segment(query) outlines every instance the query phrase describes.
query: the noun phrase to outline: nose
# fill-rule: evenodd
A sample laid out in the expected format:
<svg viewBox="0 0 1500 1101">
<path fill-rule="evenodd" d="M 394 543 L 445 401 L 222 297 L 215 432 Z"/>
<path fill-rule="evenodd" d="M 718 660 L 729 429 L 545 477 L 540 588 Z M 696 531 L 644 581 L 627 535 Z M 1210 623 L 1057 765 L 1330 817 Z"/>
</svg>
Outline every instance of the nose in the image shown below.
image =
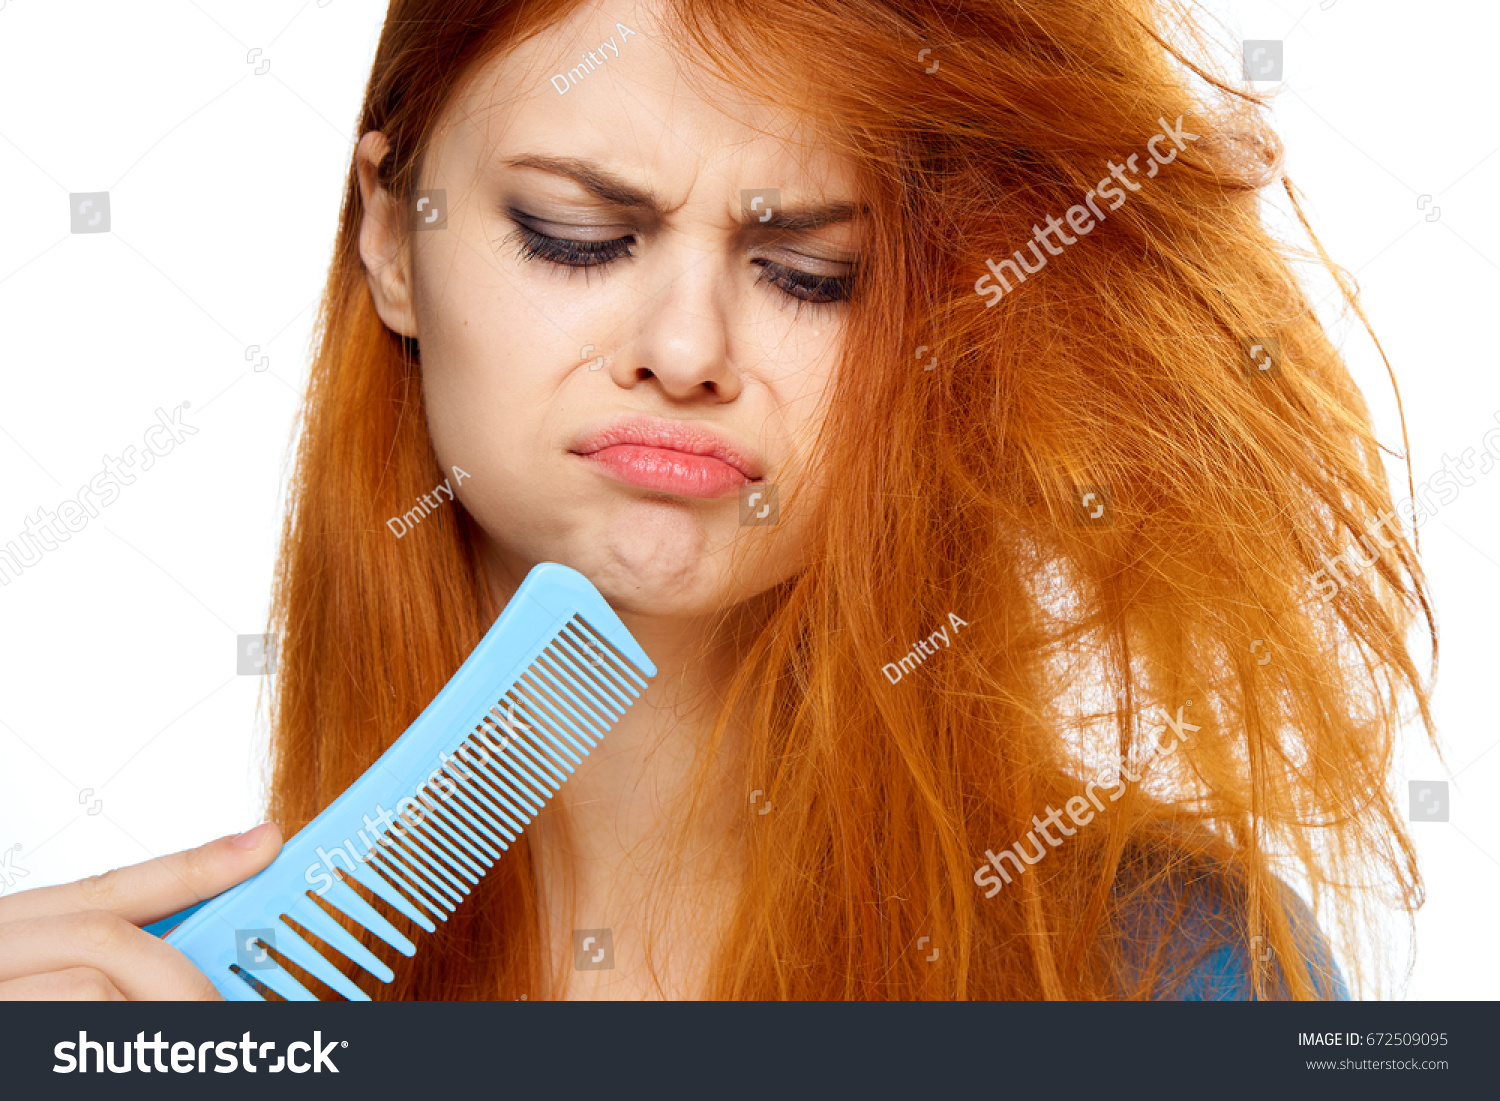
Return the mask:
<svg viewBox="0 0 1500 1101">
<path fill-rule="evenodd" d="M 720 262 L 709 252 L 701 252 L 674 258 L 664 282 L 638 313 L 636 333 L 616 359 L 617 381 L 628 387 L 655 380 L 665 396 L 678 401 L 706 400 L 714 404 L 734 401 L 743 387 L 739 372 L 732 364 L 729 326 L 734 290 Z"/>
</svg>

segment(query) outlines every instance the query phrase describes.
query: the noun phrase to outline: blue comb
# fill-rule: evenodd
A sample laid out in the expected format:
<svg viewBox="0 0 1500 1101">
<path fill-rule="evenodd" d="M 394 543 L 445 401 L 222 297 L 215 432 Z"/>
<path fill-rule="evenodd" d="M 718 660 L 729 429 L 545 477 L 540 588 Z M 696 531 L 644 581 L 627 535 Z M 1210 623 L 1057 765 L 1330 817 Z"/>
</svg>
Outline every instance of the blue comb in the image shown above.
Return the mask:
<svg viewBox="0 0 1500 1101">
<path fill-rule="evenodd" d="M 385 984 L 395 977 L 390 969 L 334 919 L 318 900 L 347 916 L 404 956 L 414 956 L 415 946 L 343 880 L 350 877 L 430 934 L 461 902 L 644 688 L 657 669 L 592 584 L 581 573 L 556 563 L 540 563 L 531 570 L 496 622 L 423 712 L 362 776 L 285 844 L 271 865 L 223 894 L 146 927 L 185 954 L 229 1001 L 265 1000 L 259 986 L 290 1000 L 318 1000 L 274 955 L 284 958 L 350 1000 L 369 1001 L 367 995 L 288 923 L 288 918 Z"/>
</svg>

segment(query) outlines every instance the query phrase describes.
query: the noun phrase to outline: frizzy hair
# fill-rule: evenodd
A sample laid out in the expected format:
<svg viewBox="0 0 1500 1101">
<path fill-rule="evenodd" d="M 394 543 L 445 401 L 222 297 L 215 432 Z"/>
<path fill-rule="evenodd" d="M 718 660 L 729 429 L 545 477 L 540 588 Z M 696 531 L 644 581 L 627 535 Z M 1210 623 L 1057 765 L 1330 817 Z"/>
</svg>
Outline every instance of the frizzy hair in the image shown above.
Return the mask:
<svg viewBox="0 0 1500 1101">
<path fill-rule="evenodd" d="M 1192 961 L 1162 948 L 1196 906 L 1245 949 L 1259 996 L 1316 997 L 1318 988 L 1283 904 L 1282 877 L 1302 885 L 1357 991 L 1372 985 L 1356 953 L 1385 905 L 1412 911 L 1423 897 L 1412 845 L 1387 787 L 1403 700 L 1436 740 L 1427 689 L 1406 639 L 1420 613 L 1436 659 L 1436 625 L 1416 552 L 1404 536 L 1325 603 L 1309 579 L 1392 505 L 1367 407 L 1292 270 L 1298 255 L 1260 224 L 1256 193 L 1279 179 L 1322 261 L 1362 320 L 1352 282 L 1312 238 L 1257 98 L 1213 74 L 1191 11 L 1170 0 L 965 0 L 964 4 L 858 0 L 675 0 L 667 26 L 683 52 L 711 59 L 726 79 L 815 122 L 829 149 L 856 164 L 868 229 L 814 475 L 832 489 L 818 502 L 784 486 L 782 508 L 817 512 L 806 567 L 770 592 L 731 682 L 714 744 L 733 711 L 748 723 L 750 780 L 775 806 L 742 834 L 745 877 L 705 993 L 720 998 L 1085 998 L 1158 996 Z M 402 733 L 470 651 L 499 610 L 477 572 L 473 520 L 456 504 L 393 540 L 382 523 L 443 479 L 427 431 L 417 356 L 376 314 L 357 247 L 363 206 L 351 164 L 305 405 L 271 615 L 281 643 L 273 709 L 269 811 L 288 834 L 312 819 Z M 392 0 L 358 125 L 391 141 L 379 178 L 399 199 L 411 196 L 436 119 L 464 79 L 512 43 L 568 16 L 576 1 Z M 532 853 L 523 837 L 420 952 L 375 998 L 535 998 L 544 962 Z M 986 261 L 1025 246 L 1037 221 L 1070 208 L 1117 162 L 1178 118 L 1198 137 L 1089 234 L 990 307 L 974 287 Z M 1192 700 L 1187 718 L 1202 727 L 1088 826 L 988 899 L 973 878 L 986 853 L 1026 837 L 1034 817 L 1078 794 L 1104 759 L 1138 760 L 1154 724 Z M 954 614 L 969 623 L 950 647 L 893 686 L 880 671 Z M 1079 524 L 1074 486 L 1110 486 L 1111 524 Z M 1244 369 L 1245 337 L 1278 342 L 1280 373 L 1256 378 Z"/>
</svg>

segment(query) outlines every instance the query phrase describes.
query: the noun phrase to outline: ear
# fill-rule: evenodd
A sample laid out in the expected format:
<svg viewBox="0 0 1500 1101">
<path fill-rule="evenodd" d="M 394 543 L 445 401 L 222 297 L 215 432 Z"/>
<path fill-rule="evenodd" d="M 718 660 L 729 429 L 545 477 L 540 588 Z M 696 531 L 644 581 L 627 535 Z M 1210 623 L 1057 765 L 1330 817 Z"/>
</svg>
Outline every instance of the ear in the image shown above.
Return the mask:
<svg viewBox="0 0 1500 1101">
<path fill-rule="evenodd" d="M 356 167 L 363 208 L 358 244 L 375 308 L 386 325 L 401 336 L 418 337 L 412 298 L 412 280 L 409 251 L 400 247 L 397 231 L 400 224 L 401 212 L 398 202 L 378 181 L 377 166 L 389 149 L 389 142 L 380 131 L 371 131 L 362 136 L 356 150 Z"/>
</svg>

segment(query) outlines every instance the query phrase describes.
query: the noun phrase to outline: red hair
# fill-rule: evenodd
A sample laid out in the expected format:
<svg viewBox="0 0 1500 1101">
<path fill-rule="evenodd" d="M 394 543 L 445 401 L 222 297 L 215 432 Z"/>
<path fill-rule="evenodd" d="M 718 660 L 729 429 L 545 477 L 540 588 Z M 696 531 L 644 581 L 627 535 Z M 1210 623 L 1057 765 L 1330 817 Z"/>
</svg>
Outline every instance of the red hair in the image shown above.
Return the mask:
<svg viewBox="0 0 1500 1101">
<path fill-rule="evenodd" d="M 1421 902 L 1414 852 L 1387 786 L 1401 699 L 1412 698 L 1433 738 L 1427 692 L 1405 638 L 1420 612 L 1436 655 L 1436 632 L 1420 565 L 1404 536 L 1325 603 L 1309 578 L 1392 504 L 1366 406 L 1290 266 L 1295 257 L 1259 224 L 1255 192 L 1279 177 L 1279 149 L 1254 97 L 1223 82 L 1179 39 L 1186 11 L 1146 0 L 975 0 L 959 5 L 889 0 L 677 0 L 667 31 L 737 85 L 805 113 L 856 167 L 870 223 L 816 472 L 826 486 L 805 568 L 761 599 L 721 716 L 744 715 L 751 747 L 745 788 L 762 787 L 777 808 L 740 836 L 746 873 L 706 993 L 725 998 L 1078 998 L 1158 996 L 1186 964 L 1161 948 L 1187 914 L 1213 912 L 1229 943 L 1263 937 L 1271 953 L 1246 953 L 1256 993 L 1317 996 L 1304 941 L 1289 922 L 1279 875 L 1301 882 L 1347 967 L 1371 926 L 1374 888 L 1409 910 Z M 381 522 L 442 479 L 427 432 L 419 365 L 375 312 L 356 244 L 363 208 L 351 165 L 311 374 L 271 622 L 279 636 L 270 811 L 288 833 L 309 821 L 402 734 L 500 612 L 477 573 L 473 521 L 459 508 L 429 517 L 396 546 Z M 398 197 L 411 193 L 437 116 L 477 66 L 575 9 L 574 0 L 392 0 L 359 121 L 392 142 L 379 178 Z M 392 956 L 398 979 L 374 997 L 536 998 L 544 965 L 532 856 L 523 838 L 411 962 Z M 1178 116 L 1198 138 L 1073 248 L 990 306 L 974 288 L 988 258 L 1012 255 L 1043 216 L 1065 212 L 1108 170 Z M 1017 842 L 1110 759 L 1138 760 L 1151 726 L 1189 701 L 1200 730 L 1068 842 L 988 899 L 973 879 L 987 852 Z M 948 649 L 894 686 L 881 670 L 954 614 L 969 624 Z M 1112 524 L 1088 527 L 1075 516 L 1077 486 L 1109 486 Z M 1243 368 L 1247 338 L 1279 345 L 1279 374 L 1255 378 Z M 1357 309 L 1349 279 L 1316 247 Z M 1138 917 L 1165 898 L 1171 905 L 1143 927 Z"/>
</svg>

